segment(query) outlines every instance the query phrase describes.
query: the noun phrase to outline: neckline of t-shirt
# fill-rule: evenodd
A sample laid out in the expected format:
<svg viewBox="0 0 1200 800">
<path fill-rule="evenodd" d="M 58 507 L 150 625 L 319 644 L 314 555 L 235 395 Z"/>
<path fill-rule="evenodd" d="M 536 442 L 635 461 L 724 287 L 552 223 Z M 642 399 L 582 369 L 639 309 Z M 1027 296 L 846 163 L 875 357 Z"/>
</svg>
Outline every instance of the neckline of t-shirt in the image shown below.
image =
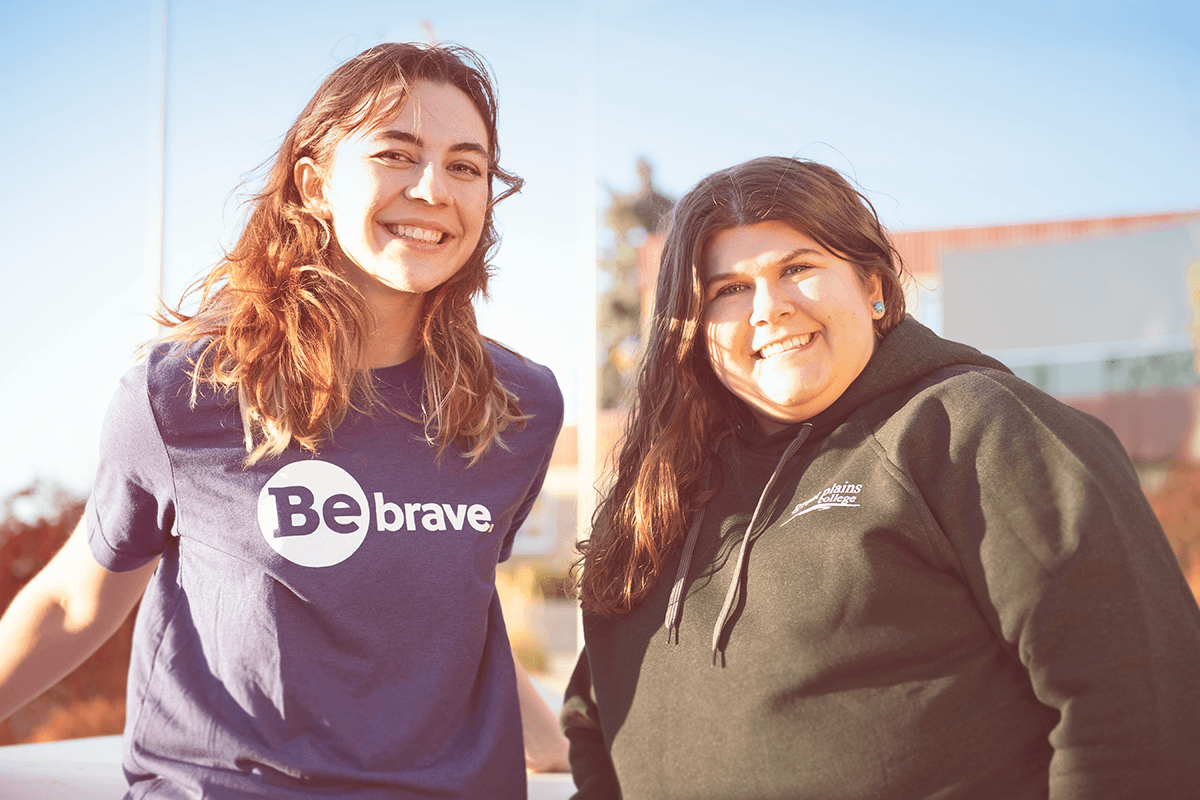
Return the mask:
<svg viewBox="0 0 1200 800">
<path fill-rule="evenodd" d="M 422 376 L 422 360 L 419 354 L 401 363 L 384 367 L 374 368 L 369 371 L 376 380 L 385 384 L 395 386 L 403 386 L 411 380 Z"/>
</svg>

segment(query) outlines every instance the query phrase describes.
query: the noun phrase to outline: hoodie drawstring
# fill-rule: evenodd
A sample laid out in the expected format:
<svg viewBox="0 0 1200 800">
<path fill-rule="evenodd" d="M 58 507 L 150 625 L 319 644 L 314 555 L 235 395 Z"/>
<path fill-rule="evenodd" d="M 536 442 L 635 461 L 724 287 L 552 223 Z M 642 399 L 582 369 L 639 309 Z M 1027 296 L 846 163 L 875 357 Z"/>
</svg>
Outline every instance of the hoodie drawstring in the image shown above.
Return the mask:
<svg viewBox="0 0 1200 800">
<path fill-rule="evenodd" d="M 746 552 L 751 532 L 776 480 L 786 464 L 804 443 L 812 429 L 812 425 L 804 424 L 782 454 L 762 491 L 750 520 L 744 532 L 735 571 L 725 598 L 723 606 L 713 632 L 712 645 L 712 664 L 716 665 L 719 640 L 724 631 L 744 566 Z M 704 514 L 704 509 L 700 509 L 687 535 L 668 604 L 665 622 L 670 643 L 672 629 L 676 631 L 676 644 L 679 640 L 677 631 L 682 610 L 681 604 L 684 587 Z"/>
<path fill-rule="evenodd" d="M 678 626 L 681 613 L 681 600 L 693 552 L 695 547 L 705 510 L 701 508 L 696 514 L 695 518 L 686 538 L 667 607 L 665 623 L 667 630 L 667 643 L 671 643 L 672 630 L 675 631 L 676 644 L 678 640 Z"/>
<path fill-rule="evenodd" d="M 751 531 L 754 527 L 766 499 L 785 464 L 802 445 L 811 430 L 811 425 L 805 424 L 785 450 L 764 488 L 744 533 L 734 574 L 727 591 L 723 606 L 714 629 L 712 640 L 712 665 L 716 666 L 718 651 L 718 644 L 727 622 L 737 588 L 740 584 L 746 553 Z"/>
</svg>

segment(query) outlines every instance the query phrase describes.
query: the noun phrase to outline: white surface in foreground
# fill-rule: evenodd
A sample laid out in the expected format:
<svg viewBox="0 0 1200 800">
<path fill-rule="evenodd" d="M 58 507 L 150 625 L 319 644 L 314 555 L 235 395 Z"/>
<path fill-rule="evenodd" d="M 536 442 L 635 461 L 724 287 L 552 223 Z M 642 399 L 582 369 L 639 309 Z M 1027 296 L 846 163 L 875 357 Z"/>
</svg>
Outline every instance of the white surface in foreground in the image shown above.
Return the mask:
<svg viewBox="0 0 1200 800">
<path fill-rule="evenodd" d="M 120 736 L 106 736 L 45 743 L 15 745 L 0 747 L 0 797 L 4 800 L 122 800 L 127 787 L 121 768 L 122 741 Z M 575 791 L 570 774 L 530 774 L 529 779 L 528 800 L 567 800 Z"/>
<path fill-rule="evenodd" d="M 120 767 L 122 747 L 121 736 L 107 736 L 46 743 L 13 745 L 0 748 L 0 798 L 7 800 L 120 800 L 128 787 Z"/>
<path fill-rule="evenodd" d="M 128 788 L 121 768 L 122 736 L 116 735 L 43 743 L 0 746 L 0 800 L 121 800 Z M 569 774 L 529 774 L 528 779 L 528 800 L 567 800 L 574 792 L 573 780 Z M 552 709 L 562 703 L 561 695 L 536 678 L 532 682 Z"/>
</svg>

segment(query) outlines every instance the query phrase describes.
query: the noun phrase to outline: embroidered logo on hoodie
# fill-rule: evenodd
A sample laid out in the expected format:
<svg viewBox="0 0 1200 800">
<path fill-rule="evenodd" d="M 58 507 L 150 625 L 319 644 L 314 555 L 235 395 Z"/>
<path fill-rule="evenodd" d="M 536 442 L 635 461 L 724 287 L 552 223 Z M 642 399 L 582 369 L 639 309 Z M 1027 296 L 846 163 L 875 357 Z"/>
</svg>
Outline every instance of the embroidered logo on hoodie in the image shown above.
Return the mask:
<svg viewBox="0 0 1200 800">
<path fill-rule="evenodd" d="M 824 511 L 832 508 L 849 507 L 859 507 L 858 497 L 862 490 L 862 484 L 835 484 L 823 490 L 809 499 L 797 504 L 792 510 L 792 514 L 783 524 L 812 511 Z"/>
</svg>

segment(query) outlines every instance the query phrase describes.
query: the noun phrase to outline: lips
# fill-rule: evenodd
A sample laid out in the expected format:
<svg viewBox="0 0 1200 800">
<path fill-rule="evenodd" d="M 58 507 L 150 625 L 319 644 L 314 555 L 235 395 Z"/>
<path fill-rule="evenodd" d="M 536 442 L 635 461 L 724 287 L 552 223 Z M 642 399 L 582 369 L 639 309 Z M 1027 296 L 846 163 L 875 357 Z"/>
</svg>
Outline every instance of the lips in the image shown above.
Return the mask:
<svg viewBox="0 0 1200 800">
<path fill-rule="evenodd" d="M 443 231 L 417 225 L 385 224 L 384 227 L 396 238 L 427 244 L 439 244 L 449 238 L 449 234 Z"/>
<path fill-rule="evenodd" d="M 771 343 L 756 351 L 754 355 L 757 359 L 764 360 L 788 351 L 801 348 L 809 344 L 816 336 L 815 332 L 788 337 Z"/>
</svg>

